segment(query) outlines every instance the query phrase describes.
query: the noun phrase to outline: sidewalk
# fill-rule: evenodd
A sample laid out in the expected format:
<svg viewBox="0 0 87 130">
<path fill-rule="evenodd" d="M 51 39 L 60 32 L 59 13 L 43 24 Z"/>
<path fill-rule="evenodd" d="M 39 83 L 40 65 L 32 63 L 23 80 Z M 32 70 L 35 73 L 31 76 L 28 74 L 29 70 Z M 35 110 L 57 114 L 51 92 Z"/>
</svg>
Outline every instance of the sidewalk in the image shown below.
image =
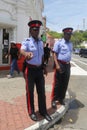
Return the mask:
<svg viewBox="0 0 87 130">
<path fill-rule="evenodd" d="M 47 77 L 45 77 L 46 83 L 46 100 L 48 111 L 48 112 L 51 116 L 54 119 L 50 122 L 46 121 L 43 117 L 39 115 L 38 111 L 37 100 L 37 95 L 35 91 L 35 109 L 37 114 L 39 118 L 39 121 L 35 122 L 30 119 L 28 115 L 26 104 L 26 97 L 25 86 L 25 82 L 21 73 L 20 77 L 19 75 L 18 77 L 17 74 L 15 78 L 7 79 L 6 75 L 8 72 L 0 73 L 0 130 L 47 130 L 49 128 L 63 116 L 68 109 L 69 103 L 69 96 L 67 92 L 66 97 L 66 105 L 64 106 L 58 106 L 56 110 L 51 108 L 51 102 L 50 98 L 51 94 L 51 89 L 53 78 L 53 71 L 52 66 L 53 64 L 52 59 L 50 59 L 48 67 L 48 72 L 49 72 Z"/>
</svg>

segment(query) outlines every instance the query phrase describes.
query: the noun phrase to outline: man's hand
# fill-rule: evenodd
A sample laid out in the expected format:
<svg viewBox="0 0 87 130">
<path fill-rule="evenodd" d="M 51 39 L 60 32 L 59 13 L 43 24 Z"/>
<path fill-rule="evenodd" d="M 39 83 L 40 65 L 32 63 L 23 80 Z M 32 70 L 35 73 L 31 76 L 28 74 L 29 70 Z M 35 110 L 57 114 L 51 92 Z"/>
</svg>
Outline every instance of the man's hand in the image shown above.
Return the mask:
<svg viewBox="0 0 87 130">
<path fill-rule="evenodd" d="M 22 49 L 21 51 L 20 49 L 20 54 L 22 54 L 27 60 L 31 60 L 29 59 L 33 58 L 33 53 L 31 52 L 24 52 L 26 51 Z"/>
<path fill-rule="evenodd" d="M 60 65 L 57 64 L 56 66 L 56 70 L 59 71 L 60 71 Z"/>
<path fill-rule="evenodd" d="M 25 57 L 28 61 L 29 60 L 33 57 L 33 53 L 31 52 L 25 52 Z"/>
<path fill-rule="evenodd" d="M 58 66 L 57 64 L 56 69 L 59 73 L 63 73 L 59 64 Z"/>
</svg>

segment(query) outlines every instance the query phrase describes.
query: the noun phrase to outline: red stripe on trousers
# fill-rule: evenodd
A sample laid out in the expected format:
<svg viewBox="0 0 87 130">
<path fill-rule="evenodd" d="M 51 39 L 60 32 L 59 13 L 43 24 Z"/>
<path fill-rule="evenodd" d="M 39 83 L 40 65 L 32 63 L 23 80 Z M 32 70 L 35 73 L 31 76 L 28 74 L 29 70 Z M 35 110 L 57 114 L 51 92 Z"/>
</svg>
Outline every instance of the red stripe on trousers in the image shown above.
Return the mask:
<svg viewBox="0 0 87 130">
<path fill-rule="evenodd" d="M 25 76 L 26 88 L 26 93 L 27 105 L 28 113 L 31 114 L 31 110 L 30 99 L 30 93 L 28 87 L 28 71 L 29 73 L 28 68 L 27 66 L 25 72 Z"/>
<path fill-rule="evenodd" d="M 54 96 L 54 90 L 56 78 L 55 77 L 56 73 L 56 69 L 54 69 L 54 74 L 52 86 L 51 98 L 51 102 L 53 100 Z"/>
</svg>

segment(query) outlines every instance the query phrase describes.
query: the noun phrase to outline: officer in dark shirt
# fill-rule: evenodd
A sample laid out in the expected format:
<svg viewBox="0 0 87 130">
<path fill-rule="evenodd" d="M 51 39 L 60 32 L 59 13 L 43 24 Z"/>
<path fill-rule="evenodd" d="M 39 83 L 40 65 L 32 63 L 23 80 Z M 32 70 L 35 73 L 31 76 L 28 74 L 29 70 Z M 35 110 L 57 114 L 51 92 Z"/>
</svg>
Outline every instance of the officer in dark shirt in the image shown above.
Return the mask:
<svg viewBox="0 0 87 130">
<path fill-rule="evenodd" d="M 15 41 L 11 41 L 11 47 L 8 55 L 12 56 L 11 57 L 11 61 L 10 74 L 6 76 L 9 78 L 12 78 L 13 76 L 14 71 L 15 69 L 18 73 L 19 74 L 20 73 L 17 62 L 18 58 L 18 55 L 19 51 L 17 47 L 16 46 L 16 42 Z"/>
</svg>

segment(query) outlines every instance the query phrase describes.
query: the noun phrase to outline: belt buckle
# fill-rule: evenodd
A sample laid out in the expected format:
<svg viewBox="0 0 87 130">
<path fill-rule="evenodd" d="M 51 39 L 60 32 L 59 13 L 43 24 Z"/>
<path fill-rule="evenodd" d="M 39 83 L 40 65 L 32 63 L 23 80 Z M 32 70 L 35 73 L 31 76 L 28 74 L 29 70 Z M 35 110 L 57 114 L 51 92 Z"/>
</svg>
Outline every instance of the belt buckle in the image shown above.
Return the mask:
<svg viewBox="0 0 87 130">
<path fill-rule="evenodd" d="M 69 64 L 69 62 L 66 62 L 66 64 Z"/>
<path fill-rule="evenodd" d="M 42 65 L 36 65 L 36 68 L 38 68 Z"/>
</svg>

